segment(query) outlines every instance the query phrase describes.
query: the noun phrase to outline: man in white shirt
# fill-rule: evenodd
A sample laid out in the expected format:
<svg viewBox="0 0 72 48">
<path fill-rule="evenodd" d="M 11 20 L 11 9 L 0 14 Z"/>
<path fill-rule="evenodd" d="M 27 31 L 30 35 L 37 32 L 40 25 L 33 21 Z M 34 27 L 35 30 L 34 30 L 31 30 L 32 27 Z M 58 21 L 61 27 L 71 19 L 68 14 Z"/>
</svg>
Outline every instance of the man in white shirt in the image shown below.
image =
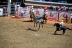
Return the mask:
<svg viewBox="0 0 72 48">
<path fill-rule="evenodd" d="M 60 23 L 61 26 L 59 27 L 63 27 L 64 24 L 63 19 Z"/>
</svg>

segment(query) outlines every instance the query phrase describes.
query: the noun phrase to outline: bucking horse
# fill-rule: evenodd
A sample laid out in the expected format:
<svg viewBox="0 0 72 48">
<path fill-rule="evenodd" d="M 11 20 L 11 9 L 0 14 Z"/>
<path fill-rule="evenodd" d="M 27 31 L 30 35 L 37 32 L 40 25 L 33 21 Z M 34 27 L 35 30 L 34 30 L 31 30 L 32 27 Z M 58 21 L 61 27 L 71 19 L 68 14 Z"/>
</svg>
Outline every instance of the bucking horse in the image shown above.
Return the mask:
<svg viewBox="0 0 72 48">
<path fill-rule="evenodd" d="M 41 24 L 43 29 L 43 24 L 47 22 L 47 17 L 49 17 L 45 14 L 42 16 L 35 16 L 34 12 L 30 11 L 30 15 L 31 21 L 34 21 L 34 27 L 38 25 L 36 24 L 40 25 L 38 26 L 39 28 L 37 29 L 40 29 L 40 26 Z"/>
<path fill-rule="evenodd" d="M 70 30 L 72 30 L 72 29 L 69 28 L 65 26 L 60 27 L 62 26 L 58 23 L 55 23 L 54 26 L 56 26 L 56 31 L 55 29 L 54 35 L 58 34 L 55 32 L 62 30 L 63 30 L 62 36 L 63 35 L 64 35 L 67 29 Z"/>
</svg>

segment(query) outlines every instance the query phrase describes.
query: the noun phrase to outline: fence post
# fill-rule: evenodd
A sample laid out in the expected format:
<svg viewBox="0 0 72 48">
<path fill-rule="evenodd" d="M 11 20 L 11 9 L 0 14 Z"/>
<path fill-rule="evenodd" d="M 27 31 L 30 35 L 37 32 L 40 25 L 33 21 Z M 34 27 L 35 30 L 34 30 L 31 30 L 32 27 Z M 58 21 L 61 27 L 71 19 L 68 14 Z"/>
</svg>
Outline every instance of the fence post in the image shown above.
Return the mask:
<svg viewBox="0 0 72 48">
<path fill-rule="evenodd" d="M 9 17 L 10 15 L 10 3 L 11 5 L 10 0 L 8 0 L 8 6 L 7 11 Z"/>
</svg>

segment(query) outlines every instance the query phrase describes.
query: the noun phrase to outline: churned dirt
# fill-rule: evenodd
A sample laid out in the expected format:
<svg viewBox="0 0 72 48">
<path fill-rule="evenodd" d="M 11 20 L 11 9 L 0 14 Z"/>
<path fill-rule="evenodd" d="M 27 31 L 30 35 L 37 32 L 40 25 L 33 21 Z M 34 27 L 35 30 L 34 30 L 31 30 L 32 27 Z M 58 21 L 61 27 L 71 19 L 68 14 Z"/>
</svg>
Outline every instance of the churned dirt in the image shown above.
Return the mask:
<svg viewBox="0 0 72 48">
<path fill-rule="evenodd" d="M 33 22 L 30 22 L 26 21 L 31 19 L 25 19 L 27 18 L 22 19 L 24 18 L 20 19 L 17 19 L 9 17 L 0 17 L 0 48 L 72 48 L 72 31 L 70 30 L 66 30 L 66 31 L 65 35 L 61 35 L 62 33 L 62 31 L 58 31 L 58 33 L 57 31 L 58 35 L 53 35 L 54 31 L 55 31 L 55 27 L 52 25 L 56 22 L 52 21 L 48 21 L 46 25 L 45 23 L 43 28 L 41 27 L 39 31 L 38 28 L 39 27 L 34 27 L 34 26 Z M 72 28 L 72 24 L 67 24 L 69 23 L 65 24 L 67 27 Z"/>
</svg>

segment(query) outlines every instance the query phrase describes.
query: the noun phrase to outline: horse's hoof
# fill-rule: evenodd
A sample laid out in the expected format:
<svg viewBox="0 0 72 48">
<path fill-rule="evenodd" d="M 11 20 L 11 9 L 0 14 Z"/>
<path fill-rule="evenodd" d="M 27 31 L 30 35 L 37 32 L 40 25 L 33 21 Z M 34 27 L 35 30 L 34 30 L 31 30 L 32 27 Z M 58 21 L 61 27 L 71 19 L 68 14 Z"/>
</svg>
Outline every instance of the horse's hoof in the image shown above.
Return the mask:
<svg viewBox="0 0 72 48">
<path fill-rule="evenodd" d="M 55 33 L 54 35 L 56 35 Z"/>
<path fill-rule="evenodd" d="M 56 33 L 53 34 L 56 35 Z"/>
</svg>

